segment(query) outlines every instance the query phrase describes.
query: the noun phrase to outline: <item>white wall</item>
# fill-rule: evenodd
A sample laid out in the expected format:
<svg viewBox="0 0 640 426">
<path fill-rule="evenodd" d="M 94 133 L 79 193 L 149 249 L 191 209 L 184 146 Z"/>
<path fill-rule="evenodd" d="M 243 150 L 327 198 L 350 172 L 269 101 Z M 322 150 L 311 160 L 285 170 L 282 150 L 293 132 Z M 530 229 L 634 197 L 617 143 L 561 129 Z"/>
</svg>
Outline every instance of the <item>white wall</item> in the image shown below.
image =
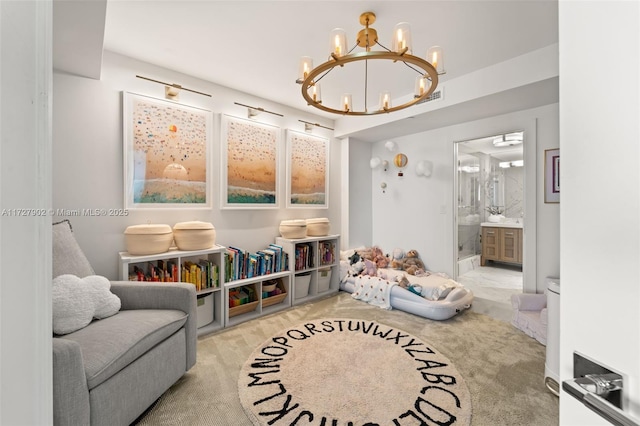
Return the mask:
<svg viewBox="0 0 640 426">
<path fill-rule="evenodd" d="M 640 157 L 640 3 L 624 1 L 597 2 L 560 1 L 559 9 L 560 67 L 560 151 L 562 168 L 561 179 L 561 284 L 560 307 L 561 313 L 560 380 L 573 378 L 573 352 L 578 351 L 624 375 L 625 407 L 640 422 L 640 411 L 640 174 L 638 166 Z M 563 391 L 560 397 L 560 424 L 565 425 L 603 425 L 607 423 Z M 606 56 L 606 62 L 599 62 L 600 78 L 593 78 L 594 60 L 601 53 Z"/>
<path fill-rule="evenodd" d="M 0 2 L 0 141 L 0 211 L 0 294 L 0 425 L 43 425 L 52 423 L 51 262 L 51 227 L 48 212 L 51 205 L 51 1 L 26 2 Z"/>
<path fill-rule="evenodd" d="M 526 161 L 537 184 L 537 193 L 528 195 L 531 199 L 526 209 L 533 209 L 538 222 L 529 224 L 530 251 L 537 244 L 537 269 L 528 271 L 529 281 L 527 291 L 542 292 L 545 287 L 544 277 L 559 275 L 559 210 L 557 205 L 543 203 L 543 157 L 544 149 L 558 148 L 558 104 L 547 106 L 466 123 L 393 139 L 398 147 L 392 154 L 384 147 L 385 140 L 374 144 L 371 155 L 392 161 L 395 154 L 401 152 L 407 154 L 409 162 L 403 178 L 397 177 L 397 170 L 392 165 L 387 172 L 378 169 L 370 172 L 372 178 L 351 176 L 349 191 L 353 194 L 369 182 L 372 196 L 372 244 L 380 245 L 385 252 L 391 252 L 396 246 L 404 249 L 416 249 L 429 269 L 453 275 L 454 257 L 454 142 L 473 139 L 515 130 L 525 130 L 525 145 L 529 139 L 530 157 Z M 420 159 L 433 161 L 433 173 L 429 178 L 419 177 L 415 174 L 415 165 Z M 351 167 L 362 167 L 368 164 L 369 158 L 351 158 Z M 363 216 L 367 213 L 365 205 L 351 210 L 349 214 Z M 388 184 L 386 193 L 382 193 L 380 185 L 383 180 Z M 360 241 L 366 238 L 356 236 L 351 231 L 351 238 Z"/>
<path fill-rule="evenodd" d="M 348 142 L 349 148 L 349 165 L 348 169 L 349 177 L 349 181 L 354 183 L 353 187 L 349 186 L 349 233 L 348 248 L 367 246 L 372 246 L 372 193 L 370 189 L 372 185 L 372 175 L 369 161 L 372 155 L 372 144 L 349 138 Z"/>
<path fill-rule="evenodd" d="M 281 176 L 280 185 L 281 193 L 280 208 L 271 210 L 223 210 L 219 209 L 220 171 L 220 138 L 218 125 L 214 126 L 213 161 L 213 209 L 206 210 L 186 209 L 131 210 L 128 217 L 70 217 L 76 236 L 97 273 L 113 279 L 117 278 L 118 252 L 125 250 L 124 230 L 130 225 L 145 223 L 166 223 L 172 226 L 177 222 L 188 220 L 201 220 L 214 223 L 217 233 L 217 243 L 242 247 L 251 251 L 261 249 L 278 235 L 278 225 L 282 219 L 328 217 L 332 225 L 331 232 L 340 233 L 340 142 L 332 138 L 332 131 L 315 127 L 313 134 L 330 138 L 331 151 L 329 209 L 285 209 L 285 128 L 304 132 L 304 125 L 299 119 L 332 127 L 332 122 L 322 117 L 309 114 L 188 76 L 109 52 L 104 53 L 102 79 L 98 81 L 58 72 L 54 73 L 54 108 L 53 137 L 54 141 L 53 204 L 54 209 L 106 209 L 123 207 L 122 90 L 160 98 L 164 98 L 164 86 L 134 77 L 139 75 L 184 86 L 192 89 L 211 94 L 211 98 L 184 91 L 180 95 L 180 103 L 212 110 L 215 115 L 214 121 L 219 122 L 221 113 L 243 118 L 247 118 L 247 108 L 233 104 L 237 102 L 281 113 L 284 117 L 263 113 L 255 120 L 283 128 L 280 154 Z M 65 217 L 54 217 L 59 221 Z"/>
</svg>

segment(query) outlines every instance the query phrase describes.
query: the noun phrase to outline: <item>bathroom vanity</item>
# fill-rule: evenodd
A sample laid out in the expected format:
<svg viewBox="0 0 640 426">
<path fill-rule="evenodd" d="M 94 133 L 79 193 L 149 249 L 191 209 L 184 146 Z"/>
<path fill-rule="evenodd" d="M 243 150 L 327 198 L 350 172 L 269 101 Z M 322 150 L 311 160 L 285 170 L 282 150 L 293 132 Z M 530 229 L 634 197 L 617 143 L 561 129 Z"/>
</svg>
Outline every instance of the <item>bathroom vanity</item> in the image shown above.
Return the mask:
<svg viewBox="0 0 640 426">
<path fill-rule="evenodd" d="M 522 264 L 522 223 L 512 222 L 493 223 L 491 222 L 484 222 L 480 224 L 482 229 L 481 238 L 482 253 L 481 258 L 481 266 L 485 266 L 487 261 L 503 262 L 513 264 Z"/>
</svg>

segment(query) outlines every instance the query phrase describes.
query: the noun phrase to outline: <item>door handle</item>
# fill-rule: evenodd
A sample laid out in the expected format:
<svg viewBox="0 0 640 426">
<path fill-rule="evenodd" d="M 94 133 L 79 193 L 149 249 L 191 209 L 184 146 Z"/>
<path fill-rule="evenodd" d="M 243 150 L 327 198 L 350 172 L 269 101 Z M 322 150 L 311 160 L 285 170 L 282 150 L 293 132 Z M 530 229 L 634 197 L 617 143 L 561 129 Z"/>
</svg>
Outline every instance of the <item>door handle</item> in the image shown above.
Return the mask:
<svg viewBox="0 0 640 426">
<path fill-rule="evenodd" d="M 563 390 L 581 402 L 587 407 L 612 424 L 619 426 L 640 426 L 640 422 L 622 409 L 624 383 L 621 375 L 602 365 L 574 351 L 574 378 L 563 381 L 562 386 Z"/>
<path fill-rule="evenodd" d="M 611 392 L 622 391 L 622 377 L 616 374 L 617 378 L 608 377 L 610 378 L 601 377 L 609 375 L 589 375 L 593 377 L 576 378 L 564 381 L 562 385 L 563 390 L 582 402 L 585 406 L 593 411 L 612 424 L 618 426 L 640 426 L 639 422 L 604 398 L 603 395 L 607 395 Z"/>
</svg>

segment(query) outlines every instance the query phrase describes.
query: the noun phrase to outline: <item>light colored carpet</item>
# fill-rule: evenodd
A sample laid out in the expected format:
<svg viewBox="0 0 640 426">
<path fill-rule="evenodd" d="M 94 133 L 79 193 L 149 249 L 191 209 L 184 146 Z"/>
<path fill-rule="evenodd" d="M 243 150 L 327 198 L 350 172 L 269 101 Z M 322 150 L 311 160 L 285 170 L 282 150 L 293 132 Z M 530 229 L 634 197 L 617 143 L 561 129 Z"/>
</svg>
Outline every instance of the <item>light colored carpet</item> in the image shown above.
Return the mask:
<svg viewBox="0 0 640 426">
<path fill-rule="evenodd" d="M 559 400 L 546 389 L 543 382 L 544 376 L 545 347 L 507 323 L 468 310 L 446 321 L 432 321 L 397 310 L 387 311 L 353 299 L 348 293 L 341 292 L 336 296 L 309 303 L 235 326 L 199 340 L 197 364 L 160 398 L 156 404 L 138 422 L 142 425 L 182 425 L 247 426 L 251 424 L 242 407 L 238 393 L 238 379 L 241 368 L 254 350 L 267 339 L 280 331 L 310 320 L 324 318 L 354 318 L 374 321 L 409 333 L 431 344 L 455 365 L 456 369 L 465 380 L 471 396 L 472 413 L 471 424 L 475 426 L 552 426 L 558 424 Z M 321 388 L 322 382 L 313 385 Z"/>
<path fill-rule="evenodd" d="M 304 322 L 294 327 L 281 331 L 267 340 L 251 354 L 241 370 L 238 383 L 240 399 L 248 416 L 256 426 L 301 424 L 372 425 L 386 425 L 419 422 L 465 426 L 469 425 L 471 414 L 471 399 L 465 382 L 451 362 L 432 345 L 404 331 L 369 320 L 326 318 Z"/>
</svg>

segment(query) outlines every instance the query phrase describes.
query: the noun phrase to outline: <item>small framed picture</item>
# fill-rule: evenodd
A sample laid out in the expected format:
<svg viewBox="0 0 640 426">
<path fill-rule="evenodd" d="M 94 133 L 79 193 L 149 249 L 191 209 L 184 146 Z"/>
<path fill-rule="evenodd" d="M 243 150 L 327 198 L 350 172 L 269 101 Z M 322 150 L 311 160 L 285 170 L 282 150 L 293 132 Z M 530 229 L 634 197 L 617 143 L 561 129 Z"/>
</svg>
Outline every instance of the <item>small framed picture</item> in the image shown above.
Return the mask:
<svg viewBox="0 0 640 426">
<path fill-rule="evenodd" d="M 545 151 L 545 203 L 559 203 L 560 199 L 560 162 L 559 149 L 550 149 Z"/>
</svg>

